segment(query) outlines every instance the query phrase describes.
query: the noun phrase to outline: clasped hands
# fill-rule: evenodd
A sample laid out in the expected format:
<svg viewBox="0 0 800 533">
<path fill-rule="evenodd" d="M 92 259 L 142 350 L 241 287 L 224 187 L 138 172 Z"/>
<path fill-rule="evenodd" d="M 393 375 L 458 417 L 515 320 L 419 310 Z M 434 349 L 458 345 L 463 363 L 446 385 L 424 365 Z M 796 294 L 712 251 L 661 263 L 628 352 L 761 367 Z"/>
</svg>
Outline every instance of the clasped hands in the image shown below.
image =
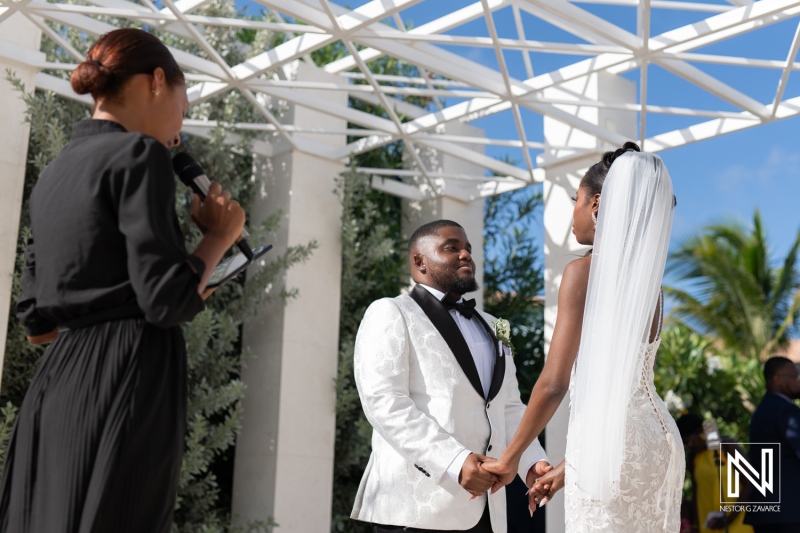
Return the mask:
<svg viewBox="0 0 800 533">
<path fill-rule="evenodd" d="M 479 497 L 491 490 L 492 494 L 512 481 L 516 475 L 518 468 L 516 464 L 505 463 L 499 460 L 479 454 L 471 453 L 466 459 L 462 467 L 459 479 L 461 486 L 471 494 L 471 499 Z M 564 484 L 564 466 L 563 462 L 555 468 L 545 461 L 539 461 L 530 468 L 526 477 L 526 485 L 528 486 L 529 508 L 531 514 L 539 507 L 547 503 Z"/>
</svg>

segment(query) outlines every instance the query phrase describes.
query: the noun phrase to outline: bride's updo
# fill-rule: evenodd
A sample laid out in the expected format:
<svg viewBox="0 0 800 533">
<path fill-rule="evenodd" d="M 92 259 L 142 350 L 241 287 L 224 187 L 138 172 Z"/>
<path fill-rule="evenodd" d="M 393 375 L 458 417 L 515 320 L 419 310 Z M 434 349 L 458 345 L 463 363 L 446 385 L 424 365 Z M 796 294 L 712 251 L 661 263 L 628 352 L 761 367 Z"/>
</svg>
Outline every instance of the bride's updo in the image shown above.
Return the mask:
<svg viewBox="0 0 800 533">
<path fill-rule="evenodd" d="M 622 148 L 612 151 L 605 152 L 600 162 L 593 165 L 588 169 L 581 181 L 579 187 L 584 187 L 589 191 L 586 196 L 587 200 L 593 198 L 595 194 L 600 194 L 602 190 L 604 181 L 611 166 L 618 157 L 627 152 L 640 152 L 641 150 L 637 144 L 629 141 L 624 144 Z"/>
<path fill-rule="evenodd" d="M 185 83 L 182 71 L 167 47 L 155 36 L 143 30 L 127 28 L 112 31 L 104 35 L 90 48 L 84 61 L 73 71 L 70 82 L 74 91 L 79 94 L 91 94 L 96 101 L 99 97 L 112 98 L 118 97 L 127 81 L 136 74 L 153 74 L 156 68 L 162 68 L 169 87 Z"/>
</svg>

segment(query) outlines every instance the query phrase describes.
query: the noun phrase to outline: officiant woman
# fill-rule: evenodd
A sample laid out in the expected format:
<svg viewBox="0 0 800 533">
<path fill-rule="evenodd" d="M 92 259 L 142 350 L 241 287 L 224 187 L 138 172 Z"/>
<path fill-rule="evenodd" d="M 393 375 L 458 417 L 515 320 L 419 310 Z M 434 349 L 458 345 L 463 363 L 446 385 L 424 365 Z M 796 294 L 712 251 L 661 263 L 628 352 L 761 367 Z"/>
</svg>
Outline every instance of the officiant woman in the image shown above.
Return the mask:
<svg viewBox="0 0 800 533">
<path fill-rule="evenodd" d="M 186 251 L 174 206 L 176 190 L 169 151 L 180 143 L 179 134 L 188 105 L 184 76 L 167 48 L 153 35 L 137 29 L 120 29 L 100 37 L 71 76 L 71 85 L 77 94 L 92 94 L 94 105 L 92 118 L 78 123 L 69 144 L 41 174 L 30 197 L 32 239 L 28 242 L 22 296 L 16 308 L 33 344 L 51 343 L 45 352 L 21 406 L 0 483 L 0 531 L 10 533 L 166 533 L 170 530 L 184 444 L 187 386 L 185 343 L 179 325 L 202 311 L 204 288 L 216 265 L 241 233 L 245 214 L 216 183 L 203 204 L 193 198 L 192 216 L 206 234 L 192 254 Z"/>
</svg>

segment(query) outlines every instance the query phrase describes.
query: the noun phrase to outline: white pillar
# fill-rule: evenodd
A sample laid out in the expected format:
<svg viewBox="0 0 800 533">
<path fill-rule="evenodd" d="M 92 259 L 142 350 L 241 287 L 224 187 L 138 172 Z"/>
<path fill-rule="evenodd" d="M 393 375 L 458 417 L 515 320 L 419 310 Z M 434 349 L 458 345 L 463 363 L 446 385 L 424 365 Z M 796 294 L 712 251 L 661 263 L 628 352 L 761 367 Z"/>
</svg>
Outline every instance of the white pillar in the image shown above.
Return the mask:
<svg viewBox="0 0 800 533">
<path fill-rule="evenodd" d="M 11 62 L 6 59 L 0 60 L 0 112 L 5 126 L 0 129 L 0 170 L 4 191 L 0 198 L 0 370 L 1 374 L 6 339 L 14 268 L 24 186 L 30 126 L 25 120 L 26 108 L 20 94 L 5 78 L 5 71 L 8 67 L 25 85 L 26 91 L 31 92 L 35 89 L 34 78 L 38 70 L 22 62 L 22 58 L 44 60 L 44 54 L 39 52 L 41 31 L 20 13 L 16 13 L 0 24 L 0 47 L 21 52 L 13 55 L 20 58 L 20 62 Z"/>
<path fill-rule="evenodd" d="M 558 164 L 547 164 L 553 156 L 571 155 L 566 152 L 544 154 L 539 160 L 539 165 L 545 169 L 544 196 L 545 263 L 545 353 L 548 353 L 556 317 L 558 290 L 565 266 L 573 260 L 584 255 L 588 248 L 578 244 L 571 232 L 573 205 L 572 200 L 582 177 L 589 166 L 599 161 L 603 152 L 617 147 L 600 143 L 596 138 L 549 117 L 544 117 L 544 134 L 546 145 L 567 146 L 576 150 L 568 161 Z M 545 97 L 564 99 L 580 98 L 613 102 L 636 103 L 636 83 L 604 72 L 585 78 L 575 80 L 545 91 Z M 628 136 L 632 140 L 636 139 L 636 113 L 598 108 L 558 105 L 562 109 L 587 121 Z M 565 399 L 547 426 L 546 439 L 548 456 L 555 465 L 564 458 L 568 420 L 568 400 Z M 546 533 L 564 533 L 563 491 L 547 505 Z"/>
<path fill-rule="evenodd" d="M 284 284 L 269 289 L 274 293 L 283 287 L 299 289 L 299 297 L 263 306 L 256 318 L 247 322 L 244 328 L 244 346 L 254 357 L 243 365 L 242 377 L 247 387 L 243 404 L 244 411 L 243 428 L 236 447 L 232 513 L 236 522 L 273 517 L 283 533 L 326 532 L 330 530 L 335 428 L 335 381 L 337 368 L 341 262 L 340 222 L 341 204 L 334 192 L 334 179 L 345 167 L 305 153 L 285 149 L 282 154 L 258 159 L 254 175 L 262 184 L 261 197 L 251 215 L 256 223 L 278 210 L 283 212 L 282 224 L 270 255 L 277 256 L 291 246 L 317 240 L 319 247 L 307 262 L 293 267 L 286 274 Z M 346 127 L 345 121 L 300 107 L 288 106 L 287 122 L 299 127 L 340 130 Z M 303 81 L 336 81 L 335 77 L 302 62 L 294 64 L 296 78 Z M 347 96 L 344 92 L 308 90 L 312 97 L 322 99 L 339 98 L 331 105 L 345 105 Z M 345 137 L 306 135 L 307 140 L 345 145 Z"/>
<path fill-rule="evenodd" d="M 438 179 L 435 184 L 441 192 L 436 198 L 424 200 L 404 200 L 402 229 L 404 238 L 408 239 L 417 228 L 426 223 L 441 219 L 451 220 L 463 226 L 473 250 L 472 256 L 476 266 L 475 276 L 479 286 L 483 285 L 483 231 L 484 201 L 480 194 L 479 186 L 477 182 Z M 448 154 L 439 152 L 432 149 L 417 147 L 422 161 L 431 173 L 457 174 L 479 176 L 483 175 L 484 168 Z M 483 130 L 467 124 L 453 123 L 445 125 L 447 135 L 485 137 Z M 482 291 L 472 295 L 476 300 L 477 306 L 482 309 Z M 482 145 L 462 144 L 463 147 L 482 152 Z M 409 180 L 418 185 L 426 182 L 422 177 Z M 411 162 L 411 157 L 406 155 L 407 167 L 416 168 Z"/>
</svg>

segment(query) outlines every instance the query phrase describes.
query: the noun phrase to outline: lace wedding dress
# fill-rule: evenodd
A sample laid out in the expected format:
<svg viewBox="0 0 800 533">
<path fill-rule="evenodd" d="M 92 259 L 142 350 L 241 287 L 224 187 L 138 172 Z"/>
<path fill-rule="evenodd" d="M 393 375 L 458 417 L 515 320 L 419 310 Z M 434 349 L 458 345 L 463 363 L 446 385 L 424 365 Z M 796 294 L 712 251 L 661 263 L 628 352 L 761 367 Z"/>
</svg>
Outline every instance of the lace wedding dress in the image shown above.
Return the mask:
<svg viewBox="0 0 800 533">
<path fill-rule="evenodd" d="M 565 474 L 565 509 L 567 533 L 601 532 L 606 533 L 675 533 L 679 531 L 681 497 L 685 467 L 684 453 L 677 427 L 663 402 L 656 392 L 653 381 L 653 368 L 660 337 L 653 342 L 645 345 L 639 349 L 637 374 L 639 378 L 628 404 L 623 463 L 618 487 L 613 487 L 611 501 L 596 501 L 585 497 L 579 487 L 581 474 L 570 467 L 569 457 L 566 457 Z M 574 391 L 570 385 L 570 397 L 572 401 Z M 583 442 L 584 446 L 592 446 L 592 442 Z"/>
</svg>

